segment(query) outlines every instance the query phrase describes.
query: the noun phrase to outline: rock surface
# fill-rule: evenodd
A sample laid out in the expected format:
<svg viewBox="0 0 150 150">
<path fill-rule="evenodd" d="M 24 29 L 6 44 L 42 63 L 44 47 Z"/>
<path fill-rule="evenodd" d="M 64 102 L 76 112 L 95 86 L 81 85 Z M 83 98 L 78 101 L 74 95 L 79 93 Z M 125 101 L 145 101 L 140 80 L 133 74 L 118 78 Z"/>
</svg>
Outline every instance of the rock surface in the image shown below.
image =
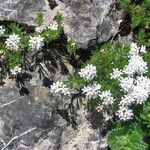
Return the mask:
<svg viewBox="0 0 150 150">
<path fill-rule="evenodd" d="M 101 43 L 107 41 L 110 37 L 114 35 L 118 32 L 119 24 L 120 21 L 122 17 L 122 12 L 115 10 L 115 6 L 114 5 L 113 0 L 74 0 L 66 2 L 67 6 L 66 12 L 64 16 L 64 26 L 65 32 L 68 36 L 68 37 L 74 41 L 78 44 L 78 47 L 87 48 L 87 47 L 96 43 Z"/>
<path fill-rule="evenodd" d="M 70 103 L 70 97 L 64 97 L 62 98 L 53 96 L 49 89 L 49 85 L 43 81 L 50 82 L 47 78 L 55 81 L 65 79 L 64 73 L 62 76 L 60 67 L 58 67 L 57 71 L 52 74 L 47 69 L 48 76 L 44 80 L 39 79 L 36 72 L 32 73 L 32 79 L 28 82 L 26 84 L 28 91 L 24 92 L 29 95 L 23 95 L 20 98 L 20 91 L 15 82 L 8 78 L 5 85 L 0 87 L 0 149 L 15 150 L 107 150 L 106 139 L 102 137 L 98 128 L 102 126 L 101 122 L 102 116 L 98 113 L 99 118 L 96 119 L 90 122 L 89 116 L 92 112 L 87 112 L 85 106 L 81 102 L 80 109 L 75 113 L 76 118 L 70 122 L 67 119 L 60 116 L 57 108 L 63 108 Z M 64 17 L 64 29 L 69 39 L 71 39 L 77 43 L 79 48 L 85 48 L 98 42 L 99 43 L 106 41 L 117 32 L 122 13 L 113 9 L 112 8 L 113 0 L 73 0 L 71 1 L 67 0 L 57 1 L 58 6 L 51 10 L 50 10 L 48 0 L 0 0 L 0 15 L 2 20 L 11 20 L 31 25 L 35 25 L 34 19 L 38 11 L 42 11 L 44 14 L 44 26 L 48 25 L 55 15 L 59 12 L 63 13 Z M 72 73 L 73 69 L 71 65 L 66 64 L 70 72 Z M 93 123 L 95 128 L 93 130 Z"/>
<path fill-rule="evenodd" d="M 29 0 L 31 1 L 25 0 L 0 0 L 0 15 L 2 20 L 14 20 L 16 21 L 25 23 L 29 25 L 35 25 L 35 22 L 34 22 L 37 12 L 42 11 L 44 14 L 44 22 L 43 26 L 45 26 L 49 24 L 53 19 L 55 15 L 59 12 L 63 14 L 64 16 L 64 30 L 69 40 L 72 40 L 77 43 L 78 48 L 87 48 L 92 45 L 96 43 L 101 43 L 107 41 L 107 40 L 118 32 L 119 25 L 120 21 L 122 18 L 122 12 L 115 9 L 114 1 L 112 0 L 60 0 L 62 1 L 56 0 L 56 1 L 58 5 L 52 10 L 50 9 L 49 4 L 50 2 L 55 0 Z"/>
<path fill-rule="evenodd" d="M 61 98 L 53 95 L 50 92 L 49 88 L 44 86 L 43 85 L 44 80 L 39 79 L 36 72 L 32 74 L 32 78 L 30 82 L 26 82 L 26 88 L 30 91 L 29 95 L 24 95 L 20 97 L 19 90 L 15 82 L 10 79 L 6 79 L 6 83 L 4 86 L 0 86 L 0 149 L 3 150 L 5 149 L 10 150 L 107 150 L 106 139 L 99 136 L 101 135 L 98 128 L 92 128 L 92 124 L 86 119 L 89 118 L 90 112 L 88 114 L 85 103 L 80 103 L 79 109 L 75 113 L 76 119 L 69 122 L 66 117 L 62 117 L 58 114 L 65 114 L 65 112 L 60 110 L 64 110 L 66 106 L 70 103 L 70 97 L 69 96 Z M 49 79 L 55 81 L 64 79 L 66 77 L 60 73 L 59 68 L 55 74 L 49 73 Z M 101 120 L 102 116 L 100 115 L 99 119 L 96 119 L 95 123 L 97 126 L 101 126 L 101 123 L 96 121 Z M 68 69 L 72 72 L 72 67 L 68 64 Z M 56 111 L 58 107 L 59 109 L 60 113 Z M 74 107 L 77 103 L 75 100 Z M 70 117 L 72 116 L 70 113 Z"/>
</svg>

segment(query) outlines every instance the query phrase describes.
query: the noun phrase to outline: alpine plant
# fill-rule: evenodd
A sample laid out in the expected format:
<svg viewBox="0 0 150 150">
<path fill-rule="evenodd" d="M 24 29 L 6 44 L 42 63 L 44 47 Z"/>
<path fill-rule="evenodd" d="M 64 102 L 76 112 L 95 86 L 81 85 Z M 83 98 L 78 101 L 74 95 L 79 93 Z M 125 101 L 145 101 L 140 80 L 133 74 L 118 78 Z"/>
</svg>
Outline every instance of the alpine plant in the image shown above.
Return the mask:
<svg viewBox="0 0 150 150">
<path fill-rule="evenodd" d="M 134 115 L 133 112 L 132 108 L 131 110 L 131 105 L 142 104 L 146 102 L 150 94 L 150 79 L 145 76 L 145 74 L 148 70 L 147 61 L 146 63 L 140 55 L 140 53 L 146 53 L 146 49 L 145 46 L 138 47 L 136 43 L 131 43 L 130 48 L 131 49 L 129 53 L 129 60 L 128 65 L 125 66 L 124 69 L 120 70 L 117 69 L 119 68 L 114 69 L 114 71 L 111 75 L 111 78 L 117 79 L 121 88 L 124 93 L 124 97 L 123 95 L 122 97 L 119 104 L 119 108 L 116 114 L 121 120 L 126 121 L 132 119 Z M 127 77 L 123 77 L 124 73 L 126 76 Z M 117 74 L 118 72 L 118 76 Z"/>
<path fill-rule="evenodd" d="M 31 47 L 31 49 L 37 51 L 41 49 L 44 44 L 44 38 L 39 35 L 38 36 L 30 37 L 29 43 L 29 47 Z"/>
<path fill-rule="evenodd" d="M 19 49 L 20 39 L 19 35 L 17 35 L 14 33 L 8 37 L 5 42 L 6 46 L 6 48 L 12 51 L 17 51 Z"/>
<path fill-rule="evenodd" d="M 144 104 L 147 100 L 150 94 L 150 80 L 147 76 L 146 78 L 146 72 L 147 74 L 148 70 L 147 62 L 145 62 L 140 54 L 145 53 L 146 53 L 146 47 L 144 46 L 138 47 L 136 43 L 131 43 L 130 47 L 130 51 L 128 55 L 128 64 L 122 69 L 114 68 L 110 78 L 113 79 L 118 80 L 119 85 L 120 89 L 123 93 L 123 95 L 119 100 L 120 100 L 118 105 L 118 100 L 117 101 L 117 106 L 118 110 L 115 113 L 118 118 L 123 121 L 127 121 L 133 118 L 134 114 L 131 106 L 134 105 L 140 105 Z M 100 90 L 102 89 L 100 84 L 95 81 L 94 82 L 94 77 L 97 77 L 97 72 L 96 68 L 97 67 L 92 64 L 88 64 L 86 67 L 81 69 L 78 74 L 81 78 L 86 79 L 87 83 L 86 84 L 81 90 L 87 100 L 93 100 L 97 98 L 101 100 L 101 106 L 99 105 L 98 107 L 105 107 L 113 105 L 116 100 L 110 90 L 106 91 Z M 57 94 L 71 95 L 69 88 L 66 85 L 61 82 L 55 82 L 51 87 L 51 92 Z"/>
<path fill-rule="evenodd" d="M 57 82 L 52 84 L 50 88 L 50 90 L 53 94 L 58 95 L 70 95 L 69 87 L 68 89 L 67 87 L 63 82 L 57 81 Z"/>
</svg>

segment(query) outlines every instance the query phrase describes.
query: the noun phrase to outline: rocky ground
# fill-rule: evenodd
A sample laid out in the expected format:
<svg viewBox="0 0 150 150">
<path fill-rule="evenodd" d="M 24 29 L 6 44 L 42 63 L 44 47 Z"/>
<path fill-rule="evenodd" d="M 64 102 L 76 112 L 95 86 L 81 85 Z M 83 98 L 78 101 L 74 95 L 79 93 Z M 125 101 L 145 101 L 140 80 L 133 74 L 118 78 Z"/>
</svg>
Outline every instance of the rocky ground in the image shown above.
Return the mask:
<svg viewBox="0 0 150 150">
<path fill-rule="evenodd" d="M 92 123 L 86 119 L 90 117 L 90 112 L 88 112 L 84 103 L 80 103 L 79 111 L 77 111 L 75 120 L 68 121 L 66 117 L 58 115 L 63 112 L 65 105 L 70 104 L 70 97 L 66 97 L 62 98 L 53 96 L 50 92 L 49 88 L 43 86 L 43 83 L 35 74 L 30 81 L 26 86 L 29 91 L 29 95 L 25 95 L 20 97 L 19 90 L 15 84 L 15 82 L 10 79 L 7 79 L 6 84 L 0 87 L 0 149 L 19 150 L 72 150 L 102 150 L 107 148 L 106 139 L 101 136 L 99 128 L 103 124 L 96 120 L 93 122 L 96 123 L 97 128 L 93 129 Z M 101 120 L 101 114 L 97 113 L 97 119 Z M 61 80 L 62 76 L 57 74 L 57 79 Z M 57 112 L 56 108 L 61 109 Z"/>
<path fill-rule="evenodd" d="M 64 97 L 62 98 L 53 96 L 50 92 L 48 85 L 44 87 L 45 79 L 47 84 L 47 82 L 61 80 L 67 77 L 60 72 L 59 68 L 55 73 L 48 73 L 47 78 L 40 80 L 36 72 L 32 73 L 32 79 L 26 83 L 27 91 L 27 95 L 23 95 L 12 79 L 7 79 L 5 85 L 0 87 L 0 149 L 15 150 L 103 150 L 107 149 L 106 138 L 102 136 L 100 128 L 103 126 L 102 114 L 98 113 L 94 114 L 95 118 L 90 120 L 91 112 L 86 110 L 86 106 L 83 101 L 79 103 L 79 109 L 73 117 L 69 114 L 69 119 L 66 118 L 66 113 L 64 108 L 70 103 L 71 97 Z M 87 48 L 97 43 L 101 44 L 117 34 L 119 29 L 120 23 L 123 17 L 122 11 L 116 9 L 113 0 L 60 0 L 62 1 L 56 0 L 57 5 L 54 9 L 50 9 L 50 5 L 54 0 L 11 0 L 0 0 L 0 15 L 2 22 L 5 20 L 12 21 L 16 21 L 20 23 L 24 23 L 30 26 L 34 26 L 35 24 L 34 20 L 38 11 L 42 11 L 44 14 L 44 21 L 42 26 L 48 25 L 53 18 L 58 12 L 63 13 L 64 19 L 63 23 L 65 32 L 68 38 L 74 40 L 77 44 L 78 48 Z M 73 67 L 67 62 L 67 67 L 70 73 L 74 71 Z"/>
</svg>

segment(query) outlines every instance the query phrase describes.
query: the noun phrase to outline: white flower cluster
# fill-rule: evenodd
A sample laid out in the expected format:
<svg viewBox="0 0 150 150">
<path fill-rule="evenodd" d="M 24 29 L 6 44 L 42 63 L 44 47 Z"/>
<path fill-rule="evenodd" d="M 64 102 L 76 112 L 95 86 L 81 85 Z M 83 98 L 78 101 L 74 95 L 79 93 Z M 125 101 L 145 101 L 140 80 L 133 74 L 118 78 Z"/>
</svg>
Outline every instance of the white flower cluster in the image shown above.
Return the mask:
<svg viewBox="0 0 150 150">
<path fill-rule="evenodd" d="M 114 99 L 111 93 L 109 92 L 111 91 L 105 91 L 101 92 L 101 85 L 95 82 L 93 82 L 93 83 L 86 86 L 84 86 L 84 88 L 82 90 L 85 95 L 87 99 L 96 99 L 94 98 L 100 97 L 102 101 L 102 104 L 106 106 L 113 104 L 114 100 Z M 93 64 L 88 64 L 85 68 L 81 69 L 79 73 L 80 77 L 85 78 L 90 81 L 95 77 L 97 72 L 96 71 L 96 66 L 91 65 Z"/>
<path fill-rule="evenodd" d="M 54 30 L 58 30 L 58 25 L 56 21 L 51 22 L 48 26 L 43 27 L 45 26 L 39 26 L 35 28 L 35 31 L 39 33 L 41 33 L 45 30 L 47 29 Z"/>
<path fill-rule="evenodd" d="M 56 21 L 54 21 L 50 23 L 48 27 L 48 29 L 54 30 L 58 30 L 58 25 Z"/>
<path fill-rule="evenodd" d="M 129 55 L 129 64 L 126 66 L 125 67 L 123 71 L 125 73 L 128 75 L 132 76 L 133 75 L 136 73 L 140 75 L 146 73 L 148 68 L 147 65 L 147 61 L 146 63 L 140 55 L 139 56 L 140 51 L 141 53 L 145 53 L 146 52 L 146 48 L 147 47 L 143 46 L 141 48 L 136 45 L 138 44 L 134 43 L 131 43 L 130 48 L 131 46 L 131 49 Z"/>
<path fill-rule="evenodd" d="M 150 79 L 149 79 L 143 75 L 148 71 L 148 69 L 147 64 L 139 54 L 141 51 L 141 53 L 145 53 L 146 52 L 146 48 L 144 46 L 140 47 L 136 46 L 138 45 L 134 43 L 131 44 L 131 49 L 129 53 L 129 62 L 127 66 L 122 70 L 115 69 L 113 73 L 112 74 L 112 78 L 117 79 L 119 80 L 120 84 L 120 86 L 123 90 L 125 94 L 121 99 L 119 106 L 119 110 L 118 110 L 117 114 L 120 119 L 125 121 L 126 120 L 132 119 L 133 113 L 131 109 L 129 107 L 133 104 L 142 104 L 147 101 L 148 98 L 150 94 Z M 127 77 L 121 77 L 123 73 L 127 75 Z"/>
<path fill-rule="evenodd" d="M 118 111 L 117 114 L 120 119 L 121 120 L 126 121 L 132 119 L 133 115 L 133 111 L 127 107 L 120 106 Z"/>
<path fill-rule="evenodd" d="M 80 77 L 86 78 L 88 80 L 92 80 L 96 75 L 96 67 L 91 64 L 88 64 L 85 68 L 81 69 L 79 73 Z"/>
<path fill-rule="evenodd" d="M 5 30 L 1 25 L 0 28 L 0 36 L 4 34 Z"/>
<path fill-rule="evenodd" d="M 120 81 L 120 85 L 125 92 L 129 92 L 130 93 L 133 89 L 133 85 L 134 79 L 131 77 L 124 77 L 126 78 L 122 78 Z"/>
<path fill-rule="evenodd" d="M 44 29 L 41 25 L 40 27 L 36 27 L 35 30 L 36 32 L 41 33 L 42 33 Z"/>
<path fill-rule="evenodd" d="M 111 79 L 120 79 L 122 74 L 123 74 L 123 72 L 117 68 L 115 69 L 113 69 L 113 73 L 111 75 Z"/>
<path fill-rule="evenodd" d="M 32 49 L 33 50 L 37 50 L 38 51 L 44 44 L 44 38 L 39 35 L 38 36 L 30 37 L 29 44 L 29 45 Z"/>
<path fill-rule="evenodd" d="M 99 95 L 102 100 L 102 104 L 106 106 L 110 105 L 114 103 L 114 99 L 110 91 L 104 91 Z"/>
<path fill-rule="evenodd" d="M 98 97 L 100 93 L 100 90 L 101 86 L 97 83 L 96 82 L 87 86 L 83 86 L 85 87 L 82 89 L 84 95 L 85 93 L 86 98 L 89 99 L 93 98 L 93 99 Z"/>
<path fill-rule="evenodd" d="M 57 82 L 52 84 L 50 88 L 50 91 L 55 94 L 58 95 L 64 94 L 65 95 L 70 95 L 69 87 L 68 89 L 67 87 L 64 83 L 63 85 L 63 82 L 57 81 Z"/>
<path fill-rule="evenodd" d="M 124 79 L 127 81 L 126 84 L 124 80 L 124 86 L 122 83 L 122 87 L 123 89 L 126 93 L 127 94 L 123 96 L 125 97 L 122 97 L 119 106 L 120 104 L 120 107 L 117 114 L 121 111 L 120 108 L 122 109 L 123 107 L 126 111 L 131 109 L 128 108 L 133 104 L 142 104 L 146 102 L 150 94 L 150 79 L 146 78 L 148 77 L 141 76 L 137 76 L 139 77 L 135 77 L 137 78 L 133 80 L 133 78 L 128 78 Z M 122 115 L 121 119 L 119 115 L 118 115 L 120 119 L 124 120 L 125 120 L 125 116 L 124 115 L 124 119 L 122 119 L 123 117 Z M 127 120 L 129 119 L 127 116 Z M 126 80 L 129 79 L 129 81 Z"/>
<path fill-rule="evenodd" d="M 141 53 L 145 53 L 146 51 L 146 47 L 144 46 L 138 47 L 136 43 L 131 43 L 131 46 L 130 44 L 131 49 L 129 53 L 129 61 L 128 65 L 125 66 L 123 70 L 119 70 L 118 68 L 114 69 L 113 68 L 113 73 L 111 74 L 111 78 L 120 80 L 123 73 L 128 74 L 126 75 L 132 76 L 136 74 L 137 73 L 139 75 L 141 75 L 147 72 L 148 69 L 147 64 L 139 54 L 141 51 Z"/>
<path fill-rule="evenodd" d="M 129 63 L 125 68 L 123 71 L 125 71 L 123 72 L 131 76 L 132 75 L 134 75 L 136 73 L 140 75 L 146 73 L 148 68 L 147 66 L 147 62 L 144 62 L 143 58 L 141 56 L 137 55 L 131 55 L 130 60 L 129 58 Z"/>
<path fill-rule="evenodd" d="M 130 46 L 130 53 L 128 54 L 132 55 L 136 55 L 140 53 L 138 52 L 145 53 L 146 53 L 146 47 L 144 46 L 138 47 L 136 43 L 132 42 Z"/>
<path fill-rule="evenodd" d="M 6 46 L 6 48 L 10 49 L 11 50 L 18 50 L 19 48 L 20 39 L 19 35 L 17 35 L 14 33 L 8 37 L 5 42 Z"/>
<path fill-rule="evenodd" d="M 19 72 L 20 74 L 22 70 L 21 67 L 17 66 L 15 68 L 10 70 L 11 74 L 14 76 L 16 76 Z"/>
</svg>

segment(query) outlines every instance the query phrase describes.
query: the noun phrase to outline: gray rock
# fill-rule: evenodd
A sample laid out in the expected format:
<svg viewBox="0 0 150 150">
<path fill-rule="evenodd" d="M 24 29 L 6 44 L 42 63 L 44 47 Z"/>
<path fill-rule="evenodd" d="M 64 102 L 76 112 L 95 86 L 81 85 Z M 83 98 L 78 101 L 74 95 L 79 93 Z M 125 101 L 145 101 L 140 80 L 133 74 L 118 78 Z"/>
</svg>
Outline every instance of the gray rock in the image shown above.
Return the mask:
<svg viewBox="0 0 150 150">
<path fill-rule="evenodd" d="M 86 48 L 96 43 L 101 43 L 107 41 L 111 36 L 115 35 L 118 31 L 120 20 L 121 18 L 122 20 L 122 12 L 115 9 L 114 1 L 112 0 L 70 0 L 72 1 L 66 0 L 61 0 L 62 2 L 58 1 L 60 0 L 56 0 L 57 4 L 59 5 L 52 10 L 51 11 L 49 5 L 48 0 L 14 0 L 16 1 L 10 0 L 0 0 L 0 15 L 3 21 L 4 20 L 14 20 L 19 22 L 26 23 L 29 25 L 35 25 L 35 22 L 34 22 L 36 15 L 38 11 L 42 11 L 44 14 L 44 19 L 43 26 L 45 26 L 49 24 L 53 19 L 55 15 L 59 12 L 63 14 L 64 16 L 64 30 L 67 35 L 69 40 L 71 39 L 72 40 L 77 43 L 78 48 Z"/>
<path fill-rule="evenodd" d="M 42 11 L 45 4 L 45 1 L 41 0 L 29 0 L 31 1 L 25 0 L 0 0 L 0 16 L 1 16 L 3 20 L 12 20 L 21 22 L 25 22 L 34 19 L 34 14 L 38 12 L 38 11 Z"/>
<path fill-rule="evenodd" d="M 66 7 L 64 21 L 64 26 L 65 32 L 68 36 L 68 37 L 74 41 L 78 44 L 78 47 L 87 48 L 87 47 L 96 43 L 101 43 L 106 41 L 112 36 L 117 33 L 119 26 L 119 21 L 122 17 L 122 12 L 115 10 L 115 6 L 113 2 L 113 0 L 74 0 L 66 2 Z"/>
<path fill-rule="evenodd" d="M 61 108 L 65 108 L 65 105 L 69 104 L 70 100 L 70 97 L 64 97 L 60 98 L 55 96 L 50 93 L 49 88 L 42 86 L 42 81 L 37 77 L 35 73 L 30 83 L 27 83 L 26 85 L 30 92 L 30 95 L 26 96 L 22 96 L 19 100 L 20 95 L 19 94 L 19 90 L 15 84 L 13 80 L 7 79 L 6 84 L 2 87 L 0 87 L 0 149 L 6 144 L 14 137 L 21 134 L 35 127 L 37 128 L 35 130 L 15 140 L 8 146 L 7 150 L 17 150 L 15 149 L 24 150 L 84 150 L 102 150 L 107 149 L 107 144 L 105 138 L 99 138 L 100 134 L 98 130 L 91 127 L 91 124 L 86 118 L 89 112 L 87 112 L 85 105 L 80 105 L 80 109 L 76 113 L 77 130 L 75 130 L 66 120 L 59 116 L 57 112 L 55 111 L 56 107 Z M 60 74 L 57 74 L 54 79 L 56 80 L 66 78 Z M 105 141 L 101 142 L 103 139 Z"/>
</svg>

